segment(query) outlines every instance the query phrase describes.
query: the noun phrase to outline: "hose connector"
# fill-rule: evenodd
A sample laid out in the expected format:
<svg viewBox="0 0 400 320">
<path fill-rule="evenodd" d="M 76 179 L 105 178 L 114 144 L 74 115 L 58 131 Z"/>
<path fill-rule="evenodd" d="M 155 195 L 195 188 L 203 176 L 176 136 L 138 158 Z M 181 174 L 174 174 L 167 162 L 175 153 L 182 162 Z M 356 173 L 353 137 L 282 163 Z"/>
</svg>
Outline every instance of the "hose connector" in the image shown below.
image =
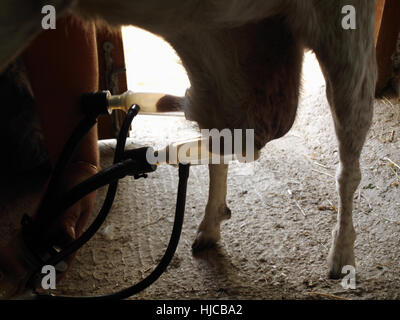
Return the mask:
<svg viewBox="0 0 400 320">
<path fill-rule="evenodd" d="M 119 95 L 110 95 L 107 97 L 108 103 L 108 108 L 110 113 L 114 110 L 122 110 L 126 112 L 131 106 L 135 104 L 140 106 L 141 114 L 152 114 L 158 112 L 157 103 L 167 94 L 163 93 L 135 93 L 129 90 Z"/>
</svg>

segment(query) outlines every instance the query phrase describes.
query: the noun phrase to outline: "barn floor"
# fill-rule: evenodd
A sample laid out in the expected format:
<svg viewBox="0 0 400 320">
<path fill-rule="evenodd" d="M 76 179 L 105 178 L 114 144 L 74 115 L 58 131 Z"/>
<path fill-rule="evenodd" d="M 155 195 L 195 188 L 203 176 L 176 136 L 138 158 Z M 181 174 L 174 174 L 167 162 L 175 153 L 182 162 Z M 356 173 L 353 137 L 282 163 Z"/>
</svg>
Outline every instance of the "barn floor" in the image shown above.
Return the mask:
<svg viewBox="0 0 400 320">
<path fill-rule="evenodd" d="M 231 165 L 228 180 L 228 205 L 232 211 L 232 218 L 222 224 L 222 239 L 217 247 L 194 257 L 191 252 L 191 245 L 203 215 L 208 193 L 208 171 L 206 166 L 192 167 L 189 180 L 185 220 L 181 240 L 174 258 L 166 273 L 152 286 L 137 295 L 132 299 L 400 299 L 400 170 L 389 163 L 389 159 L 400 165 L 400 100 L 392 98 L 375 101 L 374 121 L 361 159 L 363 178 L 354 200 L 354 223 L 357 234 L 355 249 L 357 266 L 356 289 L 343 289 L 339 280 L 328 280 L 326 260 L 331 240 L 331 231 L 335 223 L 337 200 L 334 177 L 337 160 L 337 144 L 325 95 L 325 85 L 313 56 L 307 53 L 306 70 L 312 70 L 312 82 L 304 75 L 305 81 L 297 119 L 291 131 L 284 137 L 270 143 L 264 148 L 260 159 L 251 166 Z M 57 288 L 56 293 L 75 295 L 93 295 L 115 291 L 137 282 L 150 273 L 163 254 L 169 238 L 172 227 L 177 185 L 177 168 L 163 166 L 146 179 L 134 180 L 129 178 L 121 181 L 113 208 L 102 230 L 84 247 L 79 251 L 70 271 Z M 140 116 L 135 120 L 130 142 L 163 147 L 166 142 L 195 133 L 188 122 L 181 118 Z M 111 163 L 114 142 L 104 140 L 100 146 L 103 167 Z M 288 195 L 288 188 L 292 191 L 300 207 L 296 206 L 295 200 Z M 99 190 L 98 197 L 99 205 L 106 190 Z"/>
</svg>

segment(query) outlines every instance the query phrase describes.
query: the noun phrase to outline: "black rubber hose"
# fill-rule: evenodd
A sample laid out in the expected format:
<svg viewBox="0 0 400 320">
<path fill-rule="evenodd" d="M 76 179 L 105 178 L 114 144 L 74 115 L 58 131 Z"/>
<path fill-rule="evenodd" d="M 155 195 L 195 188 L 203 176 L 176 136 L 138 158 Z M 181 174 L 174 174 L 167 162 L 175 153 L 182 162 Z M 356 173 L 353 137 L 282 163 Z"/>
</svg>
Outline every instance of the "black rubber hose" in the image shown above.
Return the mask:
<svg viewBox="0 0 400 320">
<path fill-rule="evenodd" d="M 102 225 L 111 209 L 116 193 L 118 185 L 118 179 L 115 180 L 115 175 L 111 177 L 104 202 L 98 214 L 92 223 L 82 235 L 71 243 L 59 253 L 51 258 L 46 264 L 50 264 L 54 265 L 80 248 L 88 241 L 89 241 Z M 120 130 L 117 142 L 114 158 L 114 166 L 118 166 L 123 157 L 127 138 L 129 133 L 129 129 L 133 119 L 139 111 L 139 107 L 137 105 L 133 105 L 128 111 Z M 82 197 L 90 192 L 82 191 Z M 119 174 L 118 169 L 115 173 Z M 106 184 L 104 179 L 102 183 Z"/>
<path fill-rule="evenodd" d="M 118 299 L 125 299 L 143 290 L 155 282 L 164 272 L 170 263 L 176 251 L 180 238 L 184 217 L 187 186 L 187 181 L 189 176 L 190 164 L 179 164 L 179 178 L 177 199 L 176 203 L 175 216 L 173 228 L 168 246 L 162 258 L 157 266 L 150 275 L 138 283 L 132 286 L 114 293 L 97 296 L 60 296 L 38 295 L 37 299 L 50 300 L 95 300 Z"/>
<path fill-rule="evenodd" d="M 123 163 L 118 163 L 104 170 L 98 174 L 85 181 L 69 192 L 60 202 L 60 206 L 54 210 L 65 211 L 75 203 L 92 192 L 108 184 L 112 185 L 125 176 L 131 171 L 131 167 L 135 165 L 135 161 L 129 159 L 124 161 Z M 69 244 L 61 251 L 47 260 L 44 264 L 49 265 L 54 265 L 82 247 L 85 243 L 89 241 L 102 225 L 112 205 L 114 198 L 114 189 L 112 189 L 110 196 L 105 198 L 102 208 L 93 222 L 80 237 Z M 41 270 L 37 270 L 35 273 L 39 272 Z"/>
<path fill-rule="evenodd" d="M 91 129 L 97 122 L 97 119 L 93 117 L 84 117 L 80 122 L 67 141 L 64 147 L 54 168 L 48 185 L 47 190 L 43 198 L 40 206 L 37 212 L 35 219 L 39 221 L 50 221 L 54 219 L 53 213 L 49 208 L 55 195 L 57 189 L 57 185 L 61 178 L 63 173 L 74 153 L 74 151 L 81 140 Z"/>
<path fill-rule="evenodd" d="M 60 252 L 44 263 L 54 265 L 77 250 L 87 242 L 99 229 L 110 211 L 116 192 L 118 184 L 118 177 L 125 175 L 125 167 L 119 163 L 123 158 L 126 141 L 131 123 L 138 112 L 139 108 L 134 105 L 128 112 L 126 117 L 122 125 L 118 139 L 114 159 L 114 165 L 100 175 L 77 188 L 79 192 L 72 192 L 70 199 L 63 204 L 62 208 L 67 208 L 78 200 L 98 187 L 104 185 L 111 180 L 102 208 L 94 221 L 83 234 Z M 189 174 L 190 165 L 185 165 L 179 164 L 179 179 L 174 224 L 169 243 L 164 255 L 155 269 L 150 275 L 138 283 L 125 289 L 114 293 L 98 296 L 79 297 L 67 296 L 57 296 L 43 295 L 39 294 L 36 298 L 47 300 L 92 300 L 115 299 L 125 299 L 141 291 L 149 286 L 157 280 L 167 268 L 173 257 L 179 242 L 184 216 L 186 198 L 187 182 Z M 61 161 L 62 165 L 65 160 L 73 152 L 72 146 L 76 140 L 71 142 L 71 146 L 65 146 L 71 153 L 65 154 Z M 60 210 L 55 212 L 59 215 L 64 211 Z M 134 160 L 125 160 L 124 163 L 128 163 Z"/>
<path fill-rule="evenodd" d="M 101 208 L 98 214 L 93 222 L 80 237 L 69 244 L 61 251 L 52 257 L 47 261 L 42 264 L 44 265 L 50 264 L 55 265 L 62 260 L 83 246 L 99 229 L 105 220 L 112 206 L 116 193 L 118 185 L 118 180 L 113 180 L 109 185 L 105 199 Z M 126 141 L 131 123 L 133 119 L 139 112 L 139 106 L 133 105 L 128 111 L 120 130 L 117 142 L 114 158 L 114 165 L 118 163 L 123 157 Z M 69 140 L 63 151 L 58 164 L 56 168 L 60 169 L 66 166 L 76 146 L 85 134 L 82 128 L 86 128 L 86 133 L 91 129 L 87 130 L 88 119 L 86 118 L 81 121 Z M 53 215 L 41 215 L 39 222 L 33 221 L 34 234 L 29 236 L 31 241 L 35 241 L 35 238 L 40 237 L 40 233 L 45 231 L 65 211 L 58 211 L 48 210 L 55 207 L 55 195 L 51 195 L 53 199 L 49 199 L 46 210 Z M 34 277 L 40 270 L 42 266 L 33 272 L 30 282 L 34 284 Z M 58 170 L 56 173 L 59 179 L 61 175 Z M 58 184 L 57 179 L 55 179 L 53 184 Z M 31 244 L 25 241 L 29 248 Z M 81 198 L 87 194 L 83 193 Z M 44 217 L 48 220 L 43 221 Z M 79 136 L 80 133 L 84 135 Z"/>
</svg>

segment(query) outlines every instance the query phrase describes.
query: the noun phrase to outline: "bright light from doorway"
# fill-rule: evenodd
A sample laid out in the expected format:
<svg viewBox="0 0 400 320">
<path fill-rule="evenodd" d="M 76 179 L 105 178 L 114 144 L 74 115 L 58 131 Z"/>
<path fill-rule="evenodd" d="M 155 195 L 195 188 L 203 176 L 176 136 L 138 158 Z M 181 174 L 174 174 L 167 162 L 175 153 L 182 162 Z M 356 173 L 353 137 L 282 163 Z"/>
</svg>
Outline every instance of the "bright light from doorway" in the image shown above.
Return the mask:
<svg viewBox="0 0 400 320">
<path fill-rule="evenodd" d="M 127 71 L 127 83 L 128 89 L 137 92 L 159 92 L 182 96 L 185 94 L 186 89 L 190 87 L 190 83 L 185 70 L 181 63 L 179 58 L 171 46 L 161 38 L 141 29 L 134 27 L 123 27 L 122 31 L 125 59 Z"/>
</svg>

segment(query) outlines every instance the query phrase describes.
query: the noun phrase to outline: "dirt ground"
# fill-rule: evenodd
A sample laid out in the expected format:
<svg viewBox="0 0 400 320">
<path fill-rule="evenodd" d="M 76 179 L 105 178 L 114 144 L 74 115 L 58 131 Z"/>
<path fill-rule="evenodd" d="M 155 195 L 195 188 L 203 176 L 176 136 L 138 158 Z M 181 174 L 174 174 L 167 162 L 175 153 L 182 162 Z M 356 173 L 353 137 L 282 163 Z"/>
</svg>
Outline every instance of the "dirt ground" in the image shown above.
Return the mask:
<svg viewBox="0 0 400 320">
<path fill-rule="evenodd" d="M 395 299 L 400 299 L 400 170 L 389 161 L 400 164 L 400 100 L 392 98 L 376 100 L 374 119 L 361 159 L 363 178 L 355 195 L 353 217 L 357 236 L 355 251 L 357 268 L 355 289 L 344 289 L 339 280 L 328 280 L 326 260 L 331 240 L 331 231 L 336 221 L 337 199 L 334 176 L 338 161 L 336 140 L 328 105 L 325 96 L 325 85 L 315 60 L 308 54 L 305 65 L 313 72 L 311 81 L 305 73 L 305 83 L 296 121 L 291 131 L 284 137 L 270 143 L 264 148 L 260 159 L 253 164 L 244 166 L 234 163 L 229 167 L 227 203 L 233 216 L 222 224 L 222 239 L 216 247 L 194 257 L 190 250 L 198 226 L 203 216 L 208 194 L 208 169 L 204 166 L 192 167 L 190 172 L 185 219 L 180 242 L 172 263 L 158 281 L 131 299 Z M 64 280 L 58 285 L 56 293 L 74 295 L 95 295 L 119 290 L 139 281 L 150 273 L 164 253 L 172 228 L 177 185 L 177 169 L 164 165 L 146 179 L 135 180 L 128 178 L 121 181 L 113 208 L 100 232 L 84 247 L 79 251 L 71 269 Z M 134 121 L 134 129 L 129 142 L 164 147 L 166 142 L 193 134 L 193 125 L 181 118 L 140 116 Z M 102 141 L 100 145 L 102 163 L 104 167 L 111 163 L 114 141 Z M 16 228 L 15 222 L 7 222 L 0 230 Z M 98 193 L 98 207 L 106 191 L 102 188 Z M 20 206 L 26 209 L 30 206 L 21 201 Z M 294 198 L 289 196 L 288 190 L 292 191 Z"/>
</svg>

